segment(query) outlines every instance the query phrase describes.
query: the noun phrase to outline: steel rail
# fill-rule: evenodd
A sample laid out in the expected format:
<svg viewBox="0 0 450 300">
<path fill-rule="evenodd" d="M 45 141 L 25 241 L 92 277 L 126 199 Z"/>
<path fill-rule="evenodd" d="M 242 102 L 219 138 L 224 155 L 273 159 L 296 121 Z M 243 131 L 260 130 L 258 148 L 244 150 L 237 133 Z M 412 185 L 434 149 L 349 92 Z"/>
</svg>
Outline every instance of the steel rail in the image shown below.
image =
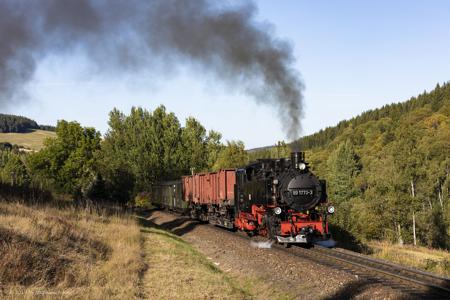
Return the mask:
<svg viewBox="0 0 450 300">
<path fill-rule="evenodd" d="M 425 281 L 431 285 L 435 285 L 436 287 L 444 290 L 450 293 L 450 279 L 445 277 L 412 268 L 405 266 L 396 264 L 383 260 L 366 256 L 358 253 L 345 250 L 330 249 L 319 246 L 315 246 L 314 251 L 317 251 L 350 260 L 360 261 L 362 263 L 366 263 L 373 266 L 377 266 L 394 273 L 400 272 L 404 276 L 420 278 L 421 281 Z"/>
<path fill-rule="evenodd" d="M 313 260 L 319 263 L 324 259 L 332 264 L 334 262 L 344 266 L 351 271 L 356 271 L 357 275 L 368 276 L 383 281 L 388 278 L 390 282 L 399 284 L 391 287 L 409 291 L 409 287 L 416 291 L 426 292 L 429 296 L 433 295 L 450 299 L 450 280 L 447 278 L 395 264 L 357 254 L 344 253 L 333 249 L 329 249 L 318 246 L 308 249 L 297 247 L 289 249 L 285 249 L 278 245 L 274 247 L 302 256 L 317 257 Z"/>
</svg>

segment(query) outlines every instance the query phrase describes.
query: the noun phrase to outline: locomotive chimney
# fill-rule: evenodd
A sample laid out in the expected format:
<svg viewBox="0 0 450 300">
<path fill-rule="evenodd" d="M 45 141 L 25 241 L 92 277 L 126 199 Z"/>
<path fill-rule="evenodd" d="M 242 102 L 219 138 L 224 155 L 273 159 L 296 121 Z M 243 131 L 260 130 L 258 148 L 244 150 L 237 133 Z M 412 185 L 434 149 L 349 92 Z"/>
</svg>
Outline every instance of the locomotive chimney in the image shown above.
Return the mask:
<svg viewBox="0 0 450 300">
<path fill-rule="evenodd" d="M 299 169 L 299 164 L 305 160 L 305 153 L 303 152 L 292 152 L 291 155 L 291 163 L 294 169 Z"/>
</svg>

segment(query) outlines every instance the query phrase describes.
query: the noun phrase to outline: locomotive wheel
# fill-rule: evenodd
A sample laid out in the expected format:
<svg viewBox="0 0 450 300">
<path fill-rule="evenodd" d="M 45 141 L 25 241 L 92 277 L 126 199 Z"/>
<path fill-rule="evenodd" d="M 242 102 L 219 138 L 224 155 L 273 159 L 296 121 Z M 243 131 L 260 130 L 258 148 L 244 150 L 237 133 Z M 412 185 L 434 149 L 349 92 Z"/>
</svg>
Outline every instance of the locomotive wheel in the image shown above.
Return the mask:
<svg viewBox="0 0 450 300">
<path fill-rule="evenodd" d="M 194 208 L 193 207 L 190 211 L 190 218 L 195 220 L 195 219 L 199 218 L 198 217 Z"/>
<path fill-rule="evenodd" d="M 285 242 L 284 244 L 283 242 L 283 247 L 286 248 L 290 248 L 291 246 L 291 244 Z"/>
</svg>

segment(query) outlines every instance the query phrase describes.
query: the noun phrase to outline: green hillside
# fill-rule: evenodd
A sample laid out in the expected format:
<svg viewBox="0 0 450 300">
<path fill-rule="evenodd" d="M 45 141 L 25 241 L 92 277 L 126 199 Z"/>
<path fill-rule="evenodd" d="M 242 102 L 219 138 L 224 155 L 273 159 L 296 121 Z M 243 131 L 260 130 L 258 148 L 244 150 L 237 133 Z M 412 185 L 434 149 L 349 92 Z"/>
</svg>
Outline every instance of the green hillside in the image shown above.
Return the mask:
<svg viewBox="0 0 450 300">
<path fill-rule="evenodd" d="M 392 125 L 399 124 L 398 122 L 408 116 L 412 113 L 417 112 L 422 109 L 422 115 L 440 113 L 448 116 L 449 112 L 449 104 L 450 84 L 447 83 L 442 86 L 438 84 L 434 90 L 428 93 L 426 92 L 405 102 L 386 105 L 381 108 L 367 111 L 358 116 L 348 120 L 341 121 L 335 126 L 329 127 L 314 134 L 301 138 L 300 142 L 303 149 L 310 149 L 327 146 L 334 141 L 340 140 L 340 138 L 348 136 L 348 132 L 354 129 L 365 129 L 364 125 L 370 122 L 374 122 L 383 121 L 379 124 L 388 122 Z M 353 137 L 357 139 L 362 137 L 361 130 Z M 385 125 L 382 129 L 384 133 L 389 131 Z M 360 145 L 363 142 L 359 141 Z"/>
<path fill-rule="evenodd" d="M 328 181 L 329 200 L 337 207 L 337 213 L 332 218 L 336 232 L 350 234 L 362 240 L 385 239 L 407 243 L 414 243 L 413 228 L 415 223 L 417 244 L 443 248 L 449 248 L 449 223 L 450 219 L 449 194 L 450 152 L 450 84 L 446 82 L 443 86 L 437 85 L 433 91 L 424 93 L 405 102 L 385 106 L 379 109 L 368 111 L 350 120 L 340 122 L 337 126 L 327 128 L 315 134 L 302 138 L 300 142 L 314 171 Z M 268 150 L 258 153 L 251 153 L 251 158 L 268 155 Z"/>
<path fill-rule="evenodd" d="M 30 130 L 29 132 L 23 133 L 0 133 L 0 143 L 9 143 L 13 145 L 18 145 L 19 147 L 34 150 L 38 150 L 42 149 L 44 144 L 44 140 L 48 138 L 52 138 L 56 136 L 56 133 L 52 131 L 40 130 Z"/>
</svg>

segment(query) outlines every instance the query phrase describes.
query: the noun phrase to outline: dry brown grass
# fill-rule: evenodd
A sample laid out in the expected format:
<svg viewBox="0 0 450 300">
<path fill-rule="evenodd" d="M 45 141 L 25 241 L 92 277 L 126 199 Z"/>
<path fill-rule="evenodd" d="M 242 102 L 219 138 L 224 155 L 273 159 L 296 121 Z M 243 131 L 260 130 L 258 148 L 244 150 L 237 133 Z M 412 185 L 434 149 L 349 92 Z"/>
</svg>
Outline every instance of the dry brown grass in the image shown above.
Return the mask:
<svg viewBox="0 0 450 300">
<path fill-rule="evenodd" d="M 43 148 L 44 139 L 56 137 L 56 133 L 51 131 L 38 130 L 34 130 L 28 133 L 0 133 L 0 142 L 7 142 L 21 146 L 25 148 L 35 150 L 39 150 Z"/>
<path fill-rule="evenodd" d="M 139 227 L 132 216 L 121 215 L 111 216 L 84 213 L 71 208 L 60 209 L 47 207 L 29 207 L 21 204 L 7 203 L 0 203 L 0 297 L 17 298 L 52 298 L 127 299 L 139 297 L 140 292 L 140 275 L 145 267 L 141 254 L 141 236 Z"/>
<path fill-rule="evenodd" d="M 372 256 L 419 269 L 450 277 L 450 252 L 443 250 L 430 249 L 425 247 L 406 245 L 402 246 L 385 242 L 369 242 L 369 247 L 371 247 L 374 252 Z"/>
</svg>

